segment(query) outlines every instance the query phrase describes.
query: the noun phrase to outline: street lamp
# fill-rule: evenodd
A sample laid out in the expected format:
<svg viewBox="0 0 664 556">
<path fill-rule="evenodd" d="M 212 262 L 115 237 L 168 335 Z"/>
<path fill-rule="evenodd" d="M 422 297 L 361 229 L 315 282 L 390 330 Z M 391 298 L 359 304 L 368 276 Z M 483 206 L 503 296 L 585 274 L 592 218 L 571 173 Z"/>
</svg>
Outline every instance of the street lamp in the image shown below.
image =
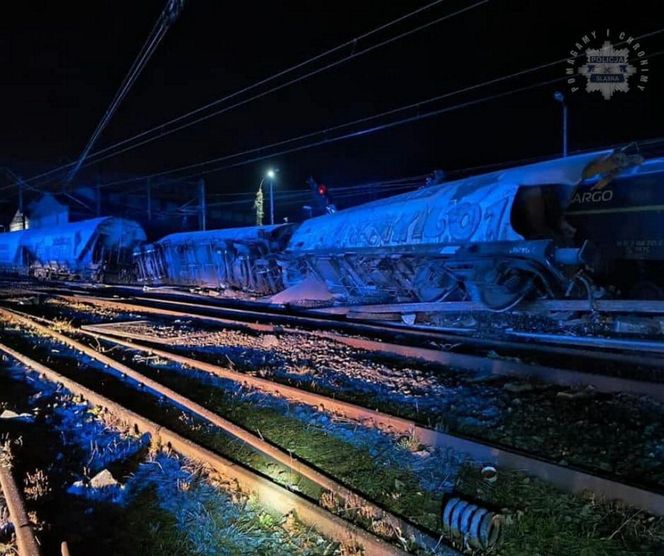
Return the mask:
<svg viewBox="0 0 664 556">
<path fill-rule="evenodd" d="M 276 177 L 277 169 L 269 168 L 266 173 L 266 177 L 269 181 L 269 186 L 270 208 L 270 224 L 274 226 L 274 202 L 273 191 L 274 181 Z"/>
<path fill-rule="evenodd" d="M 560 91 L 555 91 L 553 96 L 556 101 L 561 104 L 562 112 L 562 135 L 563 157 L 567 157 L 568 153 L 568 107 L 566 103 L 564 94 Z"/>
</svg>

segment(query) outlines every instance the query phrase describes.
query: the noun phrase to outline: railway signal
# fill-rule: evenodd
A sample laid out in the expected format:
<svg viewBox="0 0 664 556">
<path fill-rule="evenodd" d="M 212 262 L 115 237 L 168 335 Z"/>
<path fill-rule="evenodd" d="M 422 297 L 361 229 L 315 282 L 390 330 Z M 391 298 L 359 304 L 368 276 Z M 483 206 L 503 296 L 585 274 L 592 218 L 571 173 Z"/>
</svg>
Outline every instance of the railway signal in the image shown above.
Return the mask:
<svg viewBox="0 0 664 556">
<path fill-rule="evenodd" d="M 312 177 L 308 177 L 307 183 L 311 189 L 313 200 L 311 210 L 312 208 L 312 216 L 316 216 L 324 214 L 332 214 L 336 212 L 336 206 L 329 192 L 327 185 L 318 182 Z"/>
</svg>

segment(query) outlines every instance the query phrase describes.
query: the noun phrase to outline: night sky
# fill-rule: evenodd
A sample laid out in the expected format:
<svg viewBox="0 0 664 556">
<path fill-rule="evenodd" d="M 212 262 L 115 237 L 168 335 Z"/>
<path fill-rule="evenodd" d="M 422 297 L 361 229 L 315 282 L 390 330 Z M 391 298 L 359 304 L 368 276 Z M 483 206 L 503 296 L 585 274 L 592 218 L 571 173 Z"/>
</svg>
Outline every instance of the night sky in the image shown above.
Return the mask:
<svg viewBox="0 0 664 556">
<path fill-rule="evenodd" d="M 206 122 L 83 170 L 75 183 L 81 184 L 151 173 L 228 154 L 353 120 L 566 56 L 583 33 L 605 29 L 637 35 L 664 27 L 655 7 L 662 1 L 617 2 L 597 1 L 562 2 L 493 0 L 489 3 Z M 570 110 L 570 150 L 663 136 L 664 55 L 650 60 L 650 80 L 644 92 L 617 93 L 610 101 L 584 91 L 571 94 L 563 82 L 458 110 L 390 130 L 207 175 L 209 195 L 253 191 L 267 166 L 279 167 L 279 189 L 303 189 L 305 177 L 312 174 L 332 187 L 429 173 L 434 167 L 448 170 L 554 154 L 560 150 L 560 107 L 551 97 L 556 88 L 567 92 Z M 4 8 L 1 27 L 2 92 L 0 138 L 0 163 L 26 178 L 77 158 L 165 4 L 163 0 L 68 2 L 26 0 Z M 429 2 L 409 0 L 226 2 L 219 0 L 190 0 L 101 137 L 98 147 L 106 146 L 250 84 Z M 516 80 L 436 103 L 436 109 L 565 75 L 562 64 Z M 358 49 L 473 3 L 468 0 L 447 0 L 407 22 L 357 45 Z M 664 49 L 663 33 L 641 41 L 648 55 Z M 15 202 L 3 191 L 5 205 Z"/>
</svg>

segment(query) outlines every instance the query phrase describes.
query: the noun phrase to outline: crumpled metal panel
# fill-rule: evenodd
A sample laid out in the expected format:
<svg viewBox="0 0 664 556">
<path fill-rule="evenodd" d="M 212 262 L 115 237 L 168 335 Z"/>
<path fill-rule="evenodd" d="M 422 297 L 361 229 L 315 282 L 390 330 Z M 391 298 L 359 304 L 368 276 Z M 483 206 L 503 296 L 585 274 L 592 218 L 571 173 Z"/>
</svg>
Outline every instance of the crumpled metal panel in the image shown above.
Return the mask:
<svg viewBox="0 0 664 556">
<path fill-rule="evenodd" d="M 568 186 L 567 196 L 571 196 L 574 188 L 582 179 L 584 170 L 590 162 L 609 155 L 612 151 L 600 151 L 485 174 L 433 186 L 308 220 L 297 229 L 289 244 L 288 251 L 294 255 L 321 251 L 332 253 L 361 249 L 430 246 L 442 248 L 447 244 L 461 244 L 471 242 L 485 242 L 523 239 L 513 228 L 510 221 L 512 203 L 519 187 L 552 184 Z"/>
</svg>

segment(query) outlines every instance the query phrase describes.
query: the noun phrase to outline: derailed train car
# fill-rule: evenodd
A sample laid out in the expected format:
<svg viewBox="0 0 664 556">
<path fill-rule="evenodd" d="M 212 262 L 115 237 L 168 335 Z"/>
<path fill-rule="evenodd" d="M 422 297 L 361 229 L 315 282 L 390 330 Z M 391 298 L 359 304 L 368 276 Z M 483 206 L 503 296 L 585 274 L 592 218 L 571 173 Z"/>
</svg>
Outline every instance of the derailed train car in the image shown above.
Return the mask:
<svg viewBox="0 0 664 556">
<path fill-rule="evenodd" d="M 495 310 L 507 309 L 534 292 L 552 298 L 589 293 L 590 283 L 583 273 L 595 258 L 585 237 L 574 242 L 571 227 L 565 223 L 564 212 L 580 183 L 594 175 L 609 176 L 637 160 L 620 153 L 601 151 L 504 170 L 432 186 L 306 221 L 294 232 L 284 256 L 286 285 L 296 284 L 306 275 L 314 275 L 325 282 L 332 292 L 350 301 L 436 301 L 472 298 Z"/>
<path fill-rule="evenodd" d="M 530 297 L 562 298 L 601 295 L 664 298 L 664 159 L 642 160 L 639 156 L 607 150 L 513 168 L 430 186 L 293 225 L 264 226 L 171 234 L 152 244 L 144 244 L 145 235 L 136 223 L 111 217 L 69 224 L 58 228 L 0 234 L 0 270 L 40 277 L 111 281 L 127 281 L 134 275 L 140 284 L 230 288 L 261 295 L 273 294 L 312 275 L 325 282 L 329 290 L 346 303 L 391 302 L 473 299 L 493 310 L 505 310 Z M 133 249 L 135 265 L 130 271 L 128 253 Z"/>
<path fill-rule="evenodd" d="M 594 275 L 601 284 L 615 286 L 625 297 L 647 299 L 664 299 L 664 158 L 654 158 L 620 172 L 603 187 L 597 187 L 597 179 L 588 180 L 579 186 L 572 199 L 565 216 L 576 231 L 576 236 L 591 241 L 602 257 Z"/>
<path fill-rule="evenodd" d="M 0 234 L 0 272 L 44 279 L 62 279 L 73 280 L 78 279 L 99 282 L 129 282 L 134 280 L 132 255 L 134 248 L 146 240 L 145 233 L 139 224 L 133 221 L 114 217 L 104 217 L 65 224 L 52 228 L 38 228 Z"/>
<path fill-rule="evenodd" d="M 280 225 L 179 233 L 169 235 L 152 244 L 137 248 L 134 253 L 140 283 L 147 285 L 174 285 L 204 287 L 225 289 L 230 288 L 265 295 L 279 291 L 283 288 L 281 273 L 276 257 L 285 247 L 292 232 L 293 225 Z"/>
</svg>

